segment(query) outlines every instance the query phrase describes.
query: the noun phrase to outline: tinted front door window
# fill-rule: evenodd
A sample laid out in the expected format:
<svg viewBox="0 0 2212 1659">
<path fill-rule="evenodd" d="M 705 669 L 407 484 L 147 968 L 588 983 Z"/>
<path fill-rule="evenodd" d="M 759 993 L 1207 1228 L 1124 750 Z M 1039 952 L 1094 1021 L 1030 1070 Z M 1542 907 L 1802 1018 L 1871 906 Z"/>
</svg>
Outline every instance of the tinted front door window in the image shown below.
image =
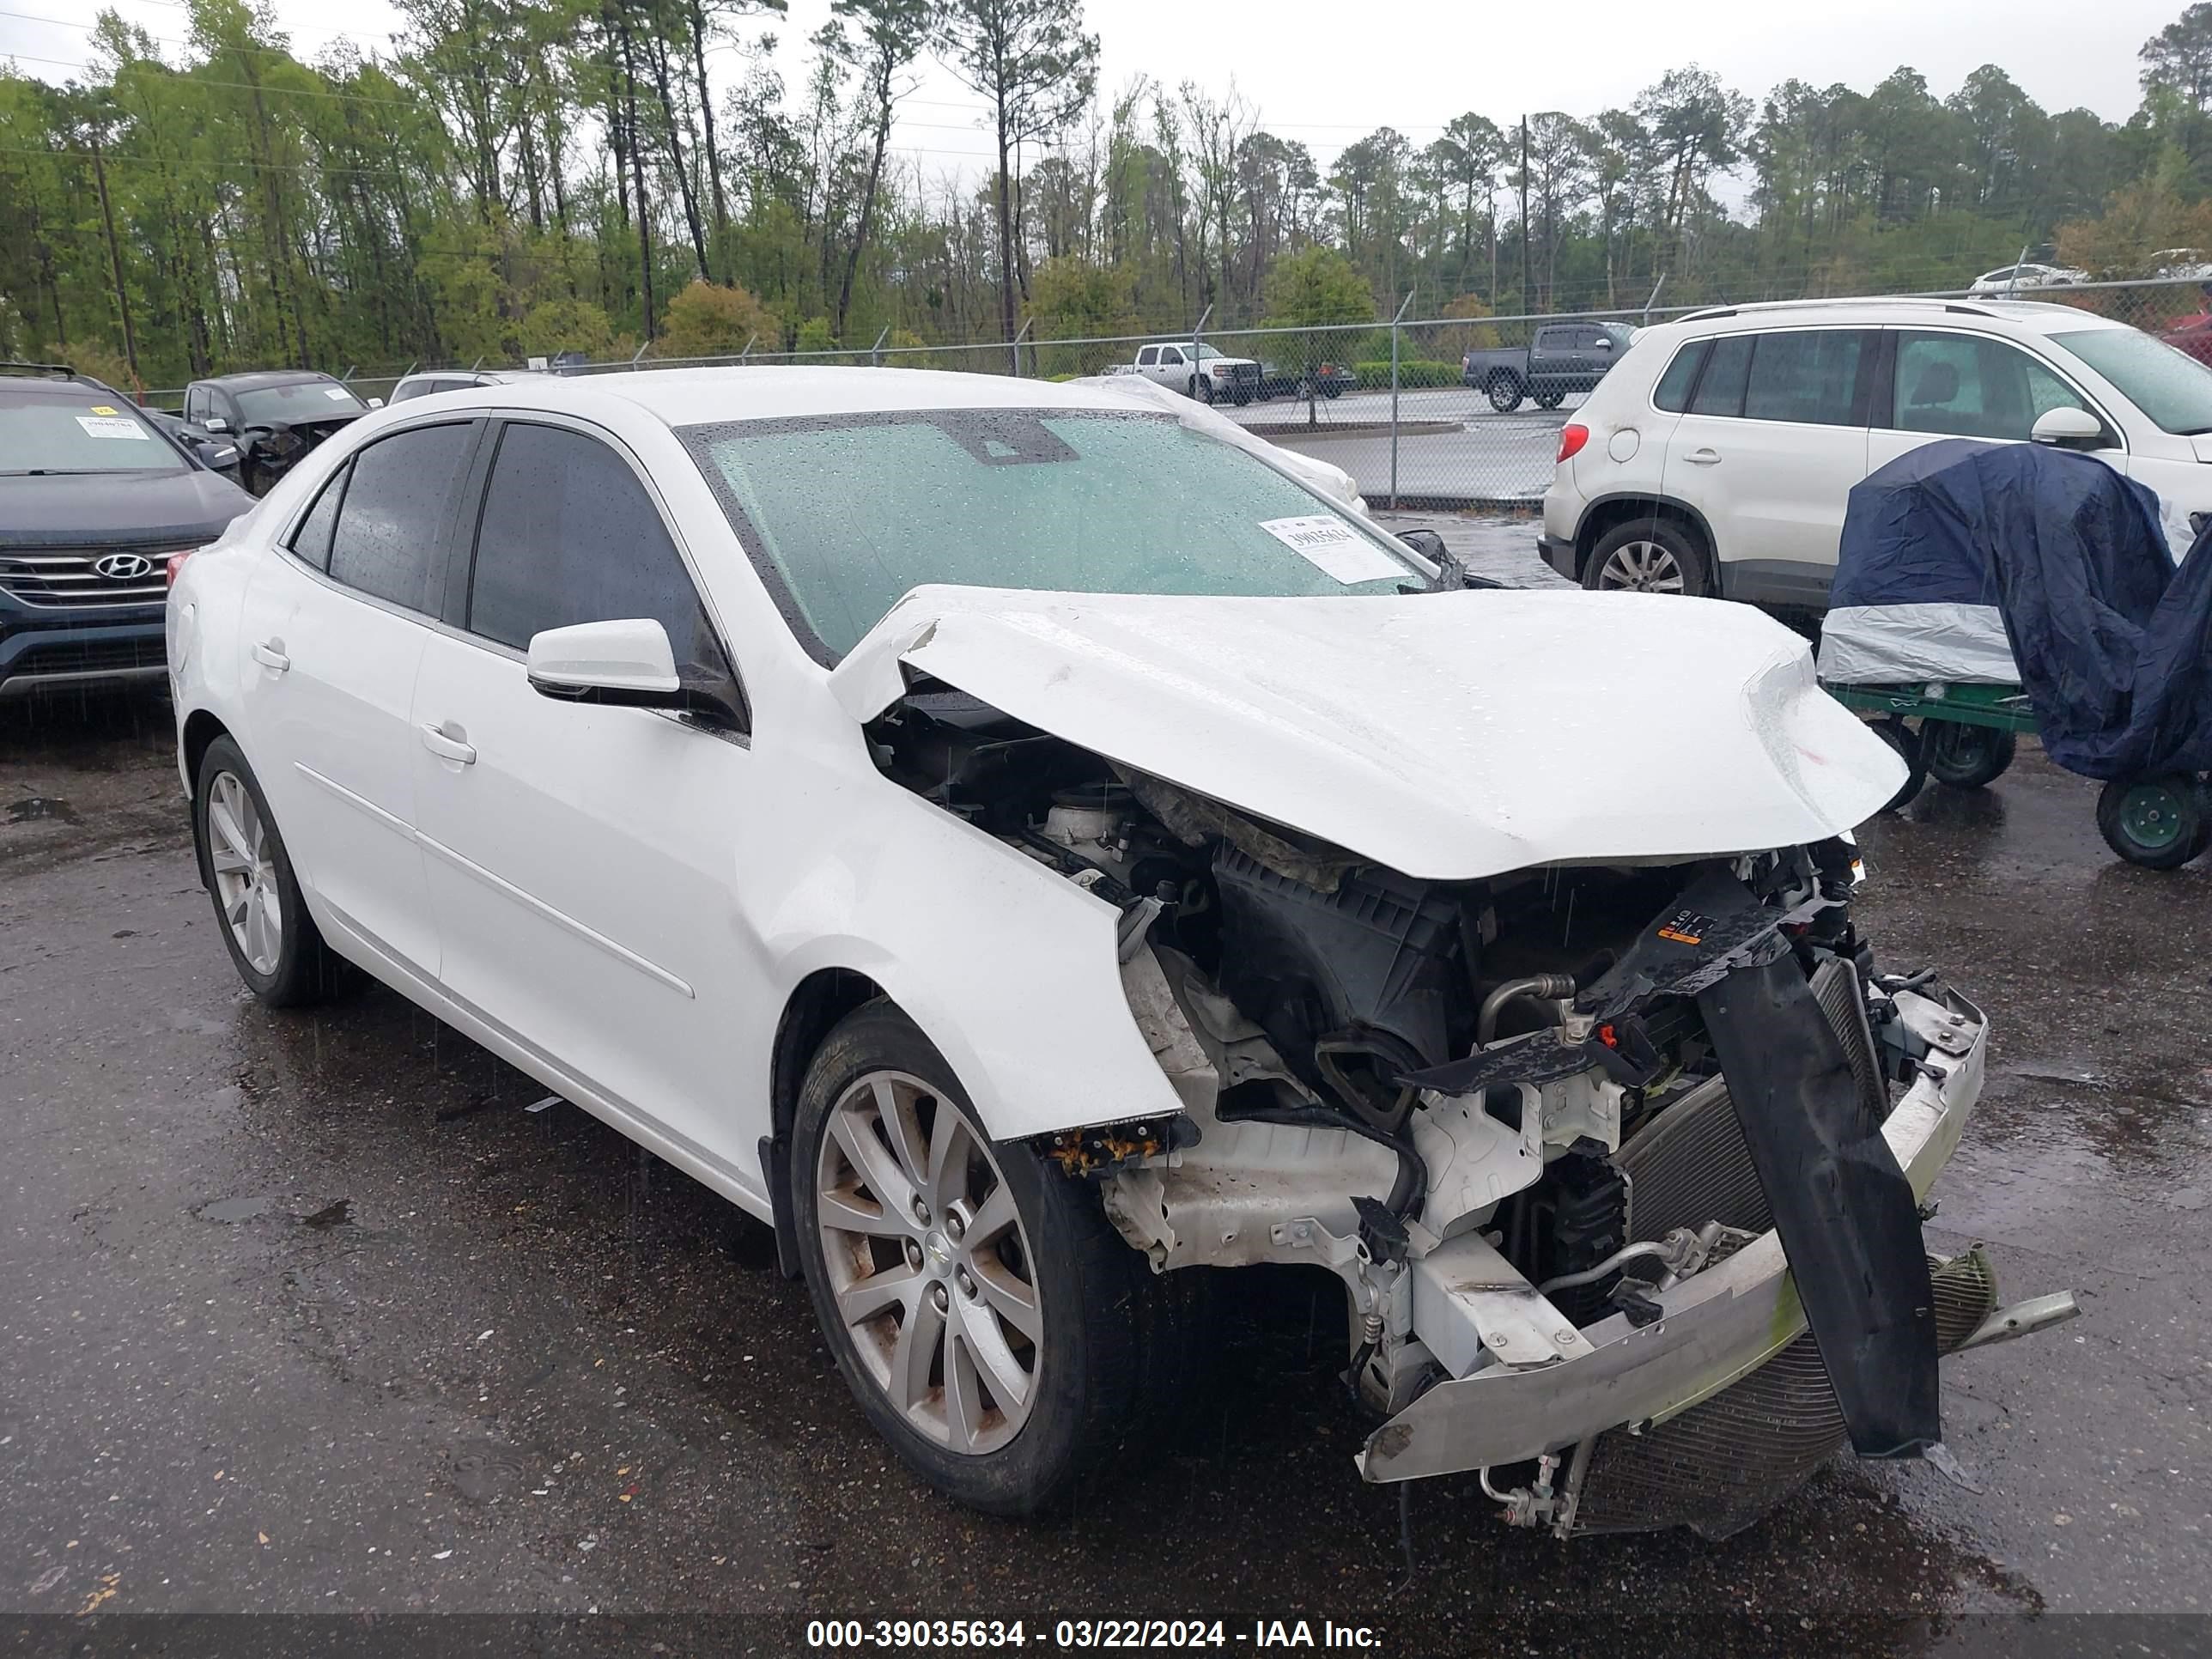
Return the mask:
<svg viewBox="0 0 2212 1659">
<path fill-rule="evenodd" d="M 2081 398 L 2054 372 L 2016 348 L 1996 339 L 1944 332 L 1906 331 L 1898 336 L 1891 425 L 1909 432 L 2004 440 L 2027 441 L 2037 416 L 2056 407 L 2087 408 Z"/>
<path fill-rule="evenodd" d="M 679 669 L 705 670 L 719 679 L 728 671 L 684 566 L 651 499 L 628 464 L 602 441 L 568 429 L 517 423 L 506 428 L 493 467 L 477 543 L 468 623 L 471 632 L 522 650 L 538 631 L 587 622 L 652 617 L 665 628 Z"/>
<path fill-rule="evenodd" d="M 435 611 L 439 595 L 434 575 L 442 569 L 442 544 L 475 428 L 466 422 L 414 428 L 370 445 L 357 454 L 332 538 L 328 570 L 333 579 L 370 595 L 424 614 Z"/>
</svg>

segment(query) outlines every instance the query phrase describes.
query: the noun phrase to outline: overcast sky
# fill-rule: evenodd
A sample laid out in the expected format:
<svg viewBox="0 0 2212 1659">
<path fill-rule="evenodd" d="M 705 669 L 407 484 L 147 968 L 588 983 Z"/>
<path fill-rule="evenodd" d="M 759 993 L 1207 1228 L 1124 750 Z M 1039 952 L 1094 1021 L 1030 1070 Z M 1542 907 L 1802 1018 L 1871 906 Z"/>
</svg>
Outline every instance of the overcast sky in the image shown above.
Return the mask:
<svg viewBox="0 0 2212 1659">
<path fill-rule="evenodd" d="M 1091 0 L 1086 20 L 1102 40 L 1102 88 L 1110 94 L 1141 74 L 1172 86 L 1189 78 L 1218 97 L 1232 82 L 1271 131 L 1306 143 L 1323 166 L 1340 146 L 1386 123 L 1422 144 L 1469 108 L 1506 125 L 1530 110 L 1559 107 L 1579 116 L 1627 101 L 1668 68 L 1695 61 L 1755 100 L 1788 76 L 1866 89 L 1902 63 L 1920 70 L 1938 97 L 1949 94 L 1975 66 L 1995 61 L 2050 111 L 2084 105 L 2111 120 L 2124 120 L 2137 106 L 2139 45 L 2181 11 L 2180 0 L 1852 0 L 1840 4 L 1778 4 L 1775 0 L 1709 0 L 1659 7 L 1620 0 L 1583 0 L 1564 14 L 1554 4 L 1477 8 L 1460 0 L 1403 0 L 1368 9 L 1331 0 Z M 927 65 L 894 140 L 930 176 L 978 176 L 992 147 L 977 100 L 941 68 Z M 15 56 L 23 72 L 59 80 L 86 58 L 85 29 L 101 8 L 95 0 L 0 0 L 0 57 Z M 296 53 L 310 60 L 341 34 L 380 52 L 398 21 L 386 0 L 275 0 Z M 830 15 L 830 0 L 792 0 L 787 18 L 749 21 L 745 32 L 777 31 L 782 73 L 795 89 L 805 73 L 805 40 Z M 180 54 L 186 14 L 179 0 L 116 0 L 119 9 Z M 726 51 L 722 72 L 734 81 L 742 60 Z"/>
</svg>

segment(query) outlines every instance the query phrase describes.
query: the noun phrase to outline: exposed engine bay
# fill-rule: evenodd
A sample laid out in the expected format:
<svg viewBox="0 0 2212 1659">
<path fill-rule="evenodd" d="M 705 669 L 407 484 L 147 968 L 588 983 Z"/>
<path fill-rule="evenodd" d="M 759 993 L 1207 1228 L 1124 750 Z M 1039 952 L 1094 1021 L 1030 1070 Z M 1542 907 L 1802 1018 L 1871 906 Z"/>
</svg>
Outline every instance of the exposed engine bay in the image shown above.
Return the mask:
<svg viewBox="0 0 2212 1659">
<path fill-rule="evenodd" d="M 1343 1283 L 1351 1309 L 1350 1382 L 1369 1407 L 1390 1415 L 1362 1461 L 1370 1480 L 1477 1468 L 1510 1520 L 1569 1533 L 1686 1523 L 1717 1536 L 1754 1521 L 1846 1439 L 1863 1455 L 1906 1455 L 1941 1448 L 1937 1357 L 2058 1322 L 2074 1310 L 2065 1296 L 2001 1311 L 1986 1256 L 1929 1257 L 1921 1242 L 1919 1197 L 1950 1144 L 1927 1161 L 1886 1129 L 1904 1099 L 1936 1101 L 1950 1141 L 1980 1079 L 1980 1016 L 1929 975 L 1883 978 L 1850 916 L 1856 854 L 1847 839 L 1683 861 L 1540 866 L 1473 881 L 1419 880 L 1052 736 L 941 683 L 919 678 L 866 732 L 886 775 L 1116 907 L 1122 984 L 1133 1016 L 1183 1105 L 1182 1115 L 1060 1133 L 1042 1147 L 1073 1178 L 1095 1182 L 1113 1225 L 1160 1271 L 1283 1261 L 1324 1267 Z M 1677 1349 L 1664 1333 L 1689 1299 L 1754 1271 L 1773 1311 L 1758 1352 Z M 1525 1405 L 1529 1388 L 1492 1389 L 1480 1431 L 1442 1424 L 1450 1391 L 1545 1375 L 1593 1376 L 1589 1401 Z M 1632 1364 L 1656 1408 L 1615 1417 L 1605 1376 Z"/>
</svg>

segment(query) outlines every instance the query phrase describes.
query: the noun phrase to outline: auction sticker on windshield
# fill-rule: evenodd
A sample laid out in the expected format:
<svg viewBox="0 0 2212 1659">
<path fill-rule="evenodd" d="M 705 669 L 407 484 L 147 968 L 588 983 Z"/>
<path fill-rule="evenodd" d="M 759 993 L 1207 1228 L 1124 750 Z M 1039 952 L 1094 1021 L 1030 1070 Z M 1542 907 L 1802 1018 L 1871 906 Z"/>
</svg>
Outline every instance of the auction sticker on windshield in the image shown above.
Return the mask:
<svg viewBox="0 0 2212 1659">
<path fill-rule="evenodd" d="M 78 416 L 75 417 L 81 427 L 90 435 L 103 438 L 147 441 L 147 432 L 135 420 L 122 416 Z"/>
<path fill-rule="evenodd" d="M 1262 521 L 1260 526 L 1336 580 L 1346 585 L 1402 577 L 1407 574 L 1404 567 L 1358 533 L 1346 521 L 1328 514 L 1313 514 Z"/>
</svg>

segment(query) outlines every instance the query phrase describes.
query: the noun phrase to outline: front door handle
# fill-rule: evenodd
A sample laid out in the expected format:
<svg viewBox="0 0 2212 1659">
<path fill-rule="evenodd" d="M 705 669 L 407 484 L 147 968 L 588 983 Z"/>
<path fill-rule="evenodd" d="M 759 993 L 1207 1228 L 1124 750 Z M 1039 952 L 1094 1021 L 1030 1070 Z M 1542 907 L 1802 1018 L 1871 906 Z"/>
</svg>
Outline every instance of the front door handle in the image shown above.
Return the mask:
<svg viewBox="0 0 2212 1659">
<path fill-rule="evenodd" d="M 429 751 L 443 759 L 453 761 L 464 765 L 473 764 L 477 757 L 475 747 L 459 737 L 451 735 L 444 726 L 424 722 L 419 728 L 423 744 Z"/>
<path fill-rule="evenodd" d="M 1685 459 L 1688 463 L 1701 465 L 1711 465 L 1718 464 L 1722 458 L 1717 451 L 1710 447 L 1701 447 L 1689 453 Z"/>
<path fill-rule="evenodd" d="M 289 660 L 283 650 L 282 639 L 272 639 L 253 644 L 250 652 L 256 663 L 279 674 L 289 671 Z"/>
</svg>

